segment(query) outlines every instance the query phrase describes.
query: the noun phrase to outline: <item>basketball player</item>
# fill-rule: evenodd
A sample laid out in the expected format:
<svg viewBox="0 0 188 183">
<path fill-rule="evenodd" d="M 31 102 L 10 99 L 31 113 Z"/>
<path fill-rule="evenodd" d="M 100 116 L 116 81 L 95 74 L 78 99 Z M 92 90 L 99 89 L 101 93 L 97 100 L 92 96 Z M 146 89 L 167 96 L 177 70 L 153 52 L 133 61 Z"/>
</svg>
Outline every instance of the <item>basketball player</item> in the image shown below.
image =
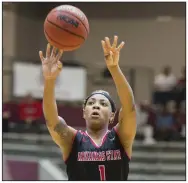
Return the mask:
<svg viewBox="0 0 188 183">
<path fill-rule="evenodd" d="M 113 44 L 111 45 L 108 37 L 106 37 L 102 44 L 106 64 L 113 78 L 122 106 L 119 115 L 119 122 L 110 132 L 108 129 L 108 125 L 113 122 L 116 110 L 115 105 L 108 92 L 99 90 L 94 92 L 89 96 L 86 99 L 83 106 L 83 117 L 86 122 L 86 131 L 79 131 L 69 126 L 62 117 L 59 117 L 55 100 L 55 81 L 62 68 L 62 64 L 59 60 L 62 55 L 63 51 L 59 51 L 56 55 L 56 48 L 53 48 L 52 52 L 50 52 L 50 45 L 48 44 L 45 58 L 40 50 L 39 54 L 42 64 L 45 81 L 44 85 L 43 106 L 44 115 L 46 120 L 47 126 L 52 137 L 55 142 L 60 148 L 62 152 L 63 158 L 67 166 L 68 179 L 72 181 L 80 181 L 84 180 L 91 181 L 105 180 L 110 181 L 114 181 L 127 180 L 129 171 L 129 162 L 131 158 L 132 150 L 132 146 L 136 131 L 136 115 L 132 91 L 119 66 L 119 59 L 120 51 L 124 45 L 124 42 L 117 46 L 118 37 L 115 35 Z"/>
</svg>

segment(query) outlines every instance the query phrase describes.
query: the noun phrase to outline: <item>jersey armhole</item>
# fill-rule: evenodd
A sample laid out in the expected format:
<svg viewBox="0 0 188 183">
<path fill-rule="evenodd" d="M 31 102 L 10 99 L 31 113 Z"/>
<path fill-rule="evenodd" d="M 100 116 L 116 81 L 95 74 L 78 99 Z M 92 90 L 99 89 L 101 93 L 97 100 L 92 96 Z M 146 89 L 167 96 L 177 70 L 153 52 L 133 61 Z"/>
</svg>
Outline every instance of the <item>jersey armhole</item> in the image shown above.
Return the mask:
<svg viewBox="0 0 188 183">
<path fill-rule="evenodd" d="M 113 129 L 115 133 L 116 134 L 117 134 L 118 139 L 125 153 L 129 160 L 131 160 L 131 158 L 126 151 L 121 142 L 119 134 L 116 126 L 114 126 Z"/>
<path fill-rule="evenodd" d="M 65 158 L 63 156 L 63 160 L 65 163 L 66 164 L 71 154 L 74 147 L 76 137 L 78 133 L 78 130 L 76 130 L 76 132 L 73 137 L 72 140 L 71 149 L 68 156 Z"/>
</svg>

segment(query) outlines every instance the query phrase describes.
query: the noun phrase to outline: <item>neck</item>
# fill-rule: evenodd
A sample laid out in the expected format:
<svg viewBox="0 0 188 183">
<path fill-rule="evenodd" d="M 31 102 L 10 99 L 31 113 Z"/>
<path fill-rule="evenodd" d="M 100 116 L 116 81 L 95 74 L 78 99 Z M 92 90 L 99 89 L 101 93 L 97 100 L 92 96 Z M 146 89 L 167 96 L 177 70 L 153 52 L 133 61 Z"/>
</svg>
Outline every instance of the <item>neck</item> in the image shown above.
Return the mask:
<svg viewBox="0 0 188 183">
<path fill-rule="evenodd" d="M 95 139 L 101 139 L 103 137 L 105 137 L 103 136 L 107 133 L 108 129 L 108 126 L 99 130 L 95 130 L 88 128 L 87 127 L 87 131 L 88 135 Z"/>
</svg>

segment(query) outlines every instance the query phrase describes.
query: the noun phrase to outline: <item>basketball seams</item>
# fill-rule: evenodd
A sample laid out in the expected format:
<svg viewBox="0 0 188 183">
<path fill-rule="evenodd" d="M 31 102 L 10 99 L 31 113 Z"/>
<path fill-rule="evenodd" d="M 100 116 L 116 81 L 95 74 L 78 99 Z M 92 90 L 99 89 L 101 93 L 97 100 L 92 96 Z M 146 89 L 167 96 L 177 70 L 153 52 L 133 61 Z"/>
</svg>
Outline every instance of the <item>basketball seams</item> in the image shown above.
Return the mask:
<svg viewBox="0 0 188 183">
<path fill-rule="evenodd" d="M 68 48 L 77 47 L 81 45 L 82 44 L 74 45 L 69 46 L 71 45 L 64 45 L 58 42 L 51 38 L 45 29 L 44 30 L 45 33 L 49 39 L 57 44 L 62 46 L 65 47 L 70 47 Z"/>
<path fill-rule="evenodd" d="M 71 17 L 72 15 L 73 17 L 78 19 L 80 21 L 78 22 L 82 22 L 81 23 L 84 27 L 87 33 L 87 37 L 89 35 L 89 31 L 86 26 L 83 22 L 79 17 L 74 15 L 71 11 L 59 10 L 55 10 L 51 12 L 54 12 L 52 13 L 57 12 L 61 12 L 70 13 Z M 86 16 L 85 19 L 87 19 Z"/>
<path fill-rule="evenodd" d="M 48 19 L 48 16 L 47 19 L 46 19 L 48 23 L 49 23 L 54 26 L 58 28 L 71 34 L 78 37 L 82 38 L 84 40 L 86 39 L 84 37 L 77 34 L 66 29 L 65 29 L 62 27 L 54 23 Z"/>
</svg>

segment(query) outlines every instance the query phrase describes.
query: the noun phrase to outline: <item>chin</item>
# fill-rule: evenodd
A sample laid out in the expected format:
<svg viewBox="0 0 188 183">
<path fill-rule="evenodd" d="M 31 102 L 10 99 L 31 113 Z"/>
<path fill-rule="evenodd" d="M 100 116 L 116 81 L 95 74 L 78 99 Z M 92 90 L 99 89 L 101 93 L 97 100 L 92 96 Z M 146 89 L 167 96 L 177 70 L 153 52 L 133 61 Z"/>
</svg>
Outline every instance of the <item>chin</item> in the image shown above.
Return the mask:
<svg viewBox="0 0 188 183">
<path fill-rule="evenodd" d="M 90 119 L 89 124 L 90 127 L 94 129 L 100 129 L 103 125 L 103 121 L 102 123 L 101 119 Z"/>
<path fill-rule="evenodd" d="M 90 124 L 101 124 L 102 123 L 101 119 L 90 119 Z"/>
</svg>

